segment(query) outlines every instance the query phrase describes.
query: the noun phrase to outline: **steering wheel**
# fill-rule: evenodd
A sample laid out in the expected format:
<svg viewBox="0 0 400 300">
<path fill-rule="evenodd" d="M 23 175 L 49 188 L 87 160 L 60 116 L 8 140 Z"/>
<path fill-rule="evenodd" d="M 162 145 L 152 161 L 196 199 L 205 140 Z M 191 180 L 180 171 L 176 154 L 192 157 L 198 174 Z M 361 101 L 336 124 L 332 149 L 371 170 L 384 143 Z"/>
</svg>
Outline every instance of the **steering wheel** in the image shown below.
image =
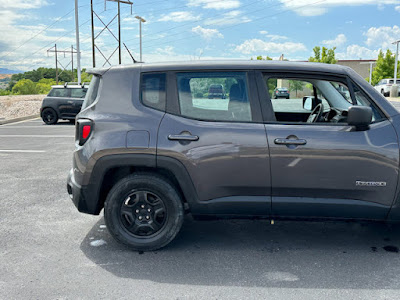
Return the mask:
<svg viewBox="0 0 400 300">
<path fill-rule="evenodd" d="M 319 103 L 313 110 L 310 114 L 306 122 L 309 123 L 314 123 L 320 120 L 323 112 L 323 107 L 322 103 Z"/>
</svg>

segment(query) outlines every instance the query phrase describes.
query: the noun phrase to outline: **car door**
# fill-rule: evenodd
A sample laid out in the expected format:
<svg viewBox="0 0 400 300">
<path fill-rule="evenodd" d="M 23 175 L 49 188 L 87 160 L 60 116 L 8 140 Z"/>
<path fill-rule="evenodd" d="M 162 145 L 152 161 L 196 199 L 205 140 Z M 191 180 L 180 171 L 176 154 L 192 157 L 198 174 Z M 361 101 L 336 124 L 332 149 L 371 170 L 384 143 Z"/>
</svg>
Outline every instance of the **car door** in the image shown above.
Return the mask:
<svg viewBox="0 0 400 300">
<path fill-rule="evenodd" d="M 70 89 L 66 88 L 60 88 L 56 90 L 56 94 L 58 105 L 58 110 L 61 118 L 62 117 L 66 117 L 72 114 L 74 106 L 74 103 L 72 99 L 71 101 L 70 94 Z"/>
<path fill-rule="evenodd" d="M 366 95 L 362 90 L 345 78 L 337 77 L 333 78 L 306 74 L 275 74 L 266 72 L 257 74 L 260 90 L 260 98 L 266 121 L 265 125 L 270 150 L 272 186 L 272 215 L 295 217 L 322 217 L 384 219 L 390 209 L 396 189 L 399 163 L 399 154 L 397 136 L 391 123 Z M 279 106 L 271 101 L 267 88 L 268 80 L 284 80 L 289 82 L 300 78 L 314 84 L 309 91 L 328 107 L 321 116 L 328 119 L 335 108 L 342 113 L 330 122 L 307 123 L 299 121 L 293 122 L 280 119 L 277 110 Z M 356 130 L 345 122 L 346 108 L 346 98 L 352 95 L 347 106 L 352 104 L 370 106 L 374 111 L 373 123 L 365 130 Z M 290 100 L 297 109 L 302 108 L 302 96 L 308 97 L 306 92 L 297 99 L 293 95 Z M 350 86 L 348 93 L 340 93 L 339 89 L 335 91 L 335 85 L 342 87 Z M 323 92 L 317 90 L 314 85 L 321 87 Z M 330 86 L 329 90 L 324 88 Z"/>
<path fill-rule="evenodd" d="M 159 166 L 167 158 L 172 158 L 184 167 L 194 187 L 194 193 L 190 200 L 196 203 L 190 208 L 194 215 L 209 214 L 252 215 L 268 216 L 270 212 L 270 170 L 268 152 L 268 146 L 259 106 L 253 72 L 209 71 L 198 72 L 173 72 L 168 75 L 167 111 L 160 125 L 158 136 L 157 151 L 157 162 Z M 208 94 L 211 85 L 220 84 L 229 94 L 223 97 L 209 99 Z"/>
<path fill-rule="evenodd" d="M 73 101 L 72 113 L 76 115 L 77 114 L 80 112 L 85 96 L 86 96 L 87 88 L 83 88 L 79 87 L 81 88 L 75 88 L 71 89 L 71 97 L 70 101 Z"/>
</svg>

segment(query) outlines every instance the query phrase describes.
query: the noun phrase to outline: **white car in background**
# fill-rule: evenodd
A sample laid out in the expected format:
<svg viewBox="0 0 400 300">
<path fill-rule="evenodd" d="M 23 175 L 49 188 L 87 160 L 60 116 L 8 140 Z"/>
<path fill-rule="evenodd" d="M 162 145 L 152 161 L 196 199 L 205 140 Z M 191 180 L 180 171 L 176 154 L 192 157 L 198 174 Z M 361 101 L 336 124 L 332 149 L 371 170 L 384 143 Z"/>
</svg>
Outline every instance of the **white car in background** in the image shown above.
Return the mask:
<svg viewBox="0 0 400 300">
<path fill-rule="evenodd" d="M 383 95 L 385 96 L 389 96 L 391 87 L 394 83 L 394 79 L 393 78 L 391 79 L 382 79 L 378 84 L 374 86 L 375 89 Z M 400 94 L 400 79 L 397 79 L 396 82 L 398 86 L 399 84 L 398 91 Z"/>
</svg>

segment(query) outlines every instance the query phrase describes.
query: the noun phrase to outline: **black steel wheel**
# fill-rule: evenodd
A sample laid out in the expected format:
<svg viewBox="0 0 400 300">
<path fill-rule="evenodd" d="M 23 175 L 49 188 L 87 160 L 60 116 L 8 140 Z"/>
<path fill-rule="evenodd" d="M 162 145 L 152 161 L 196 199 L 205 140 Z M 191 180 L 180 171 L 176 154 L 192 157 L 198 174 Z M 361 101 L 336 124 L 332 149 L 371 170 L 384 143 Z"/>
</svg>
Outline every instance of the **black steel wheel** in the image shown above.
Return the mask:
<svg viewBox="0 0 400 300">
<path fill-rule="evenodd" d="M 57 114 L 55 110 L 51 108 L 45 108 L 42 113 L 42 120 L 43 120 L 45 124 L 50 125 L 56 124 L 58 120 L 58 118 Z"/>
<path fill-rule="evenodd" d="M 167 209 L 162 199 L 150 191 L 144 190 L 132 192 L 122 203 L 120 210 L 122 225 L 133 235 L 137 237 L 150 236 L 156 234 L 164 225 L 167 218 Z"/>
<path fill-rule="evenodd" d="M 112 236 L 118 241 L 126 245 L 135 250 L 149 251 L 158 249 L 164 247 L 174 239 L 182 226 L 184 213 L 181 199 L 174 186 L 165 179 L 157 175 L 141 173 L 143 174 L 133 174 L 121 180 L 112 188 L 107 197 L 104 208 L 104 214 L 107 227 Z"/>
</svg>

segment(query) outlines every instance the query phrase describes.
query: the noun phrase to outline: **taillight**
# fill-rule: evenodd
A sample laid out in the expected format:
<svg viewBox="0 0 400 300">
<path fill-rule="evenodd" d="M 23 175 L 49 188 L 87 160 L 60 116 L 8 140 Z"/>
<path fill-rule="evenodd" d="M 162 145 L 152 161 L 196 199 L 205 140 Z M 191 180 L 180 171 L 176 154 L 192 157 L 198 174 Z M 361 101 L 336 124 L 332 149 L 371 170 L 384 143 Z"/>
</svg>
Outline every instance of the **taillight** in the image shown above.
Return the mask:
<svg viewBox="0 0 400 300">
<path fill-rule="evenodd" d="M 93 123 L 91 120 L 87 119 L 79 119 L 76 123 L 76 139 L 78 142 L 81 147 L 89 138 L 93 130 Z"/>
<path fill-rule="evenodd" d="M 91 126 L 89 125 L 84 125 L 83 128 L 82 133 L 82 137 L 83 139 L 87 139 L 89 137 L 91 130 Z"/>
</svg>

